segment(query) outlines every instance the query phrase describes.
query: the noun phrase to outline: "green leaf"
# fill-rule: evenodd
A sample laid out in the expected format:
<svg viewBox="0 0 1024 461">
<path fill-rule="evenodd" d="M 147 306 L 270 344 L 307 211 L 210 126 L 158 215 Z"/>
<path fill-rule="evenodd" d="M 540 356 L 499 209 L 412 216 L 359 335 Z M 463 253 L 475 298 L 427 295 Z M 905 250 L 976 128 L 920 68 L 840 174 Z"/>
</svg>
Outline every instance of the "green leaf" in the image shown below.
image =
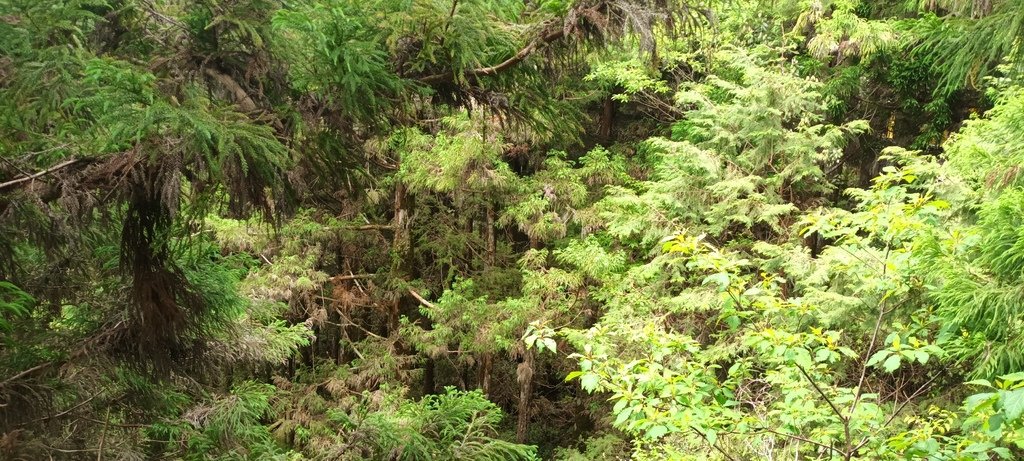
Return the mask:
<svg viewBox="0 0 1024 461">
<path fill-rule="evenodd" d="M 1003 415 L 998 413 L 991 416 L 988 420 L 988 425 L 989 431 L 998 431 L 1005 419 Z"/>
<path fill-rule="evenodd" d="M 891 352 L 887 350 L 881 350 L 872 355 L 872 356 L 867 363 L 866 366 L 870 367 L 875 366 L 891 354 Z"/>
<path fill-rule="evenodd" d="M 894 354 L 889 357 L 883 364 L 882 367 L 884 371 L 891 373 L 896 370 L 900 366 L 901 362 L 901 356 Z"/>
<path fill-rule="evenodd" d="M 965 400 L 964 406 L 966 411 L 970 413 L 976 413 L 983 405 L 987 407 L 991 403 L 996 400 L 997 394 L 993 393 L 982 393 L 969 396 Z"/>
<path fill-rule="evenodd" d="M 592 392 L 596 390 L 600 381 L 600 377 L 595 373 L 589 372 L 582 375 L 580 379 L 581 387 L 588 392 Z"/>
<path fill-rule="evenodd" d="M 553 352 L 557 352 L 557 344 L 554 338 L 544 338 L 542 341 L 543 346 Z"/>
<path fill-rule="evenodd" d="M 708 276 L 703 280 L 702 285 L 708 285 L 709 283 L 713 283 L 717 285 L 720 292 L 723 292 L 727 290 L 730 284 L 730 278 L 728 273 L 723 272 L 719 272 Z"/>
<path fill-rule="evenodd" d="M 1024 381 L 1024 372 L 1017 372 L 1011 374 L 1000 376 L 1000 380 L 1011 383 L 1019 382 L 1020 381 Z"/>
<path fill-rule="evenodd" d="M 979 385 L 987 387 L 993 387 L 992 383 L 989 381 L 985 379 L 978 379 L 963 383 L 966 385 Z"/>
<path fill-rule="evenodd" d="M 668 428 L 663 425 L 655 425 L 648 429 L 645 435 L 645 438 L 653 439 L 657 439 L 663 436 L 668 433 Z"/>
<path fill-rule="evenodd" d="M 1015 390 L 1003 393 L 1002 398 L 1002 402 L 1003 410 L 1007 420 L 1011 422 L 1018 419 L 1024 411 L 1024 389 Z"/>
<path fill-rule="evenodd" d="M 965 453 L 982 453 L 996 446 L 992 443 L 984 442 L 976 442 L 978 443 L 973 443 L 964 450 Z"/>
<path fill-rule="evenodd" d="M 629 407 L 620 412 L 619 412 L 617 417 L 613 425 L 616 426 L 621 426 L 624 422 L 628 420 L 633 413 L 633 407 Z"/>
</svg>

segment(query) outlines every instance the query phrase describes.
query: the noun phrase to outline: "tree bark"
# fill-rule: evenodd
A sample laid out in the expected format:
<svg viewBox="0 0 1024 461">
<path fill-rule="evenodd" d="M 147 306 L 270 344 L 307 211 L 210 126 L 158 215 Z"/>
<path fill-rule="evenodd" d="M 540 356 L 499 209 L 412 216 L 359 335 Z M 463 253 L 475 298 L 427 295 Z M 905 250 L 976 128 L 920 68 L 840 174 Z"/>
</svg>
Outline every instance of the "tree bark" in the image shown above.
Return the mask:
<svg viewBox="0 0 1024 461">
<path fill-rule="evenodd" d="M 614 111 L 614 101 L 611 94 L 610 94 L 604 99 L 599 136 L 602 142 L 607 143 L 611 142 L 611 135 L 613 123 Z"/>
<path fill-rule="evenodd" d="M 407 190 L 403 184 L 397 184 L 394 195 L 393 226 L 395 231 L 392 246 L 392 251 L 397 257 L 393 267 L 395 275 L 408 281 L 409 271 L 409 262 L 411 258 L 411 232 L 410 221 L 411 197 L 407 195 Z M 404 294 L 398 294 L 391 307 L 388 324 L 389 334 L 397 331 L 399 327 L 399 320 Z"/>
<path fill-rule="evenodd" d="M 519 365 L 517 369 L 517 380 L 520 386 L 520 393 L 518 407 L 518 413 L 516 431 L 516 438 L 518 443 L 525 443 L 529 426 L 530 412 L 530 406 L 532 395 L 535 358 L 532 350 L 525 350 L 523 360 Z"/>
<path fill-rule="evenodd" d="M 481 390 L 487 398 L 490 398 L 492 368 L 493 358 L 492 353 L 483 353 L 480 358 L 479 378 L 478 379 Z"/>
<path fill-rule="evenodd" d="M 436 393 L 436 374 L 435 369 L 436 367 L 435 360 L 431 358 L 427 358 L 424 368 L 423 387 L 423 395 L 431 395 Z"/>
<path fill-rule="evenodd" d="M 486 252 L 487 264 L 493 267 L 496 262 L 496 246 L 495 223 L 495 212 L 494 205 L 488 202 L 486 216 Z"/>
</svg>

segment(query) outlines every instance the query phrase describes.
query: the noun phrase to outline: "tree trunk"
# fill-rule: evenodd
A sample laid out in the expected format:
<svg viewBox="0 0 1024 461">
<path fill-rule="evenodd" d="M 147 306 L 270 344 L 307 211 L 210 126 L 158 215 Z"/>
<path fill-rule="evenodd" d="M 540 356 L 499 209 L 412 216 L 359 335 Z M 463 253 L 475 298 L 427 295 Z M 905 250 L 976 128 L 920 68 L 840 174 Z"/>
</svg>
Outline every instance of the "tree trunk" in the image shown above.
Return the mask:
<svg viewBox="0 0 1024 461">
<path fill-rule="evenodd" d="M 534 369 L 534 355 L 532 350 L 525 350 L 523 360 L 519 365 L 517 369 L 517 380 L 520 386 L 520 394 L 518 406 L 518 416 L 516 430 L 516 438 L 518 443 L 525 443 L 529 424 L 530 414 L 530 406 L 532 394 Z"/>
<path fill-rule="evenodd" d="M 435 360 L 431 358 L 427 358 L 424 368 L 423 387 L 423 395 L 431 395 L 436 393 Z"/>
<path fill-rule="evenodd" d="M 614 113 L 614 101 L 610 93 L 604 100 L 599 133 L 599 137 L 603 143 L 609 143 L 611 140 L 611 136 Z"/>
<path fill-rule="evenodd" d="M 410 218 L 411 200 L 404 185 L 398 184 L 395 188 L 393 217 L 394 237 L 392 245 L 392 251 L 397 257 L 391 271 L 397 276 L 407 281 L 410 274 L 409 265 L 411 258 L 411 235 Z M 399 327 L 399 321 L 402 302 L 406 295 L 403 293 L 398 295 L 392 304 L 388 323 L 389 335 L 397 331 Z"/>
<path fill-rule="evenodd" d="M 496 260 L 496 246 L 495 223 L 495 212 L 493 203 L 488 203 L 487 207 L 486 226 L 486 251 L 487 265 L 494 267 Z"/>
<path fill-rule="evenodd" d="M 492 354 L 488 353 L 481 354 L 480 361 L 479 376 L 478 380 L 481 390 L 488 399 L 492 396 L 490 394 L 491 384 L 492 364 L 493 360 Z"/>
</svg>

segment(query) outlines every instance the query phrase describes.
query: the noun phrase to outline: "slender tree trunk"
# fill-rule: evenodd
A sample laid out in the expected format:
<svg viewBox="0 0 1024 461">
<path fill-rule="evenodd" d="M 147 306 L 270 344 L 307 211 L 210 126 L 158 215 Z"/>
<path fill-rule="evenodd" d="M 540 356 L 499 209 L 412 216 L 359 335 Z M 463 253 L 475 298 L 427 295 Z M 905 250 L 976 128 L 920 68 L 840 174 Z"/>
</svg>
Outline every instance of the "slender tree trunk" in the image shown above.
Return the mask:
<svg viewBox="0 0 1024 461">
<path fill-rule="evenodd" d="M 231 390 L 234 366 L 229 362 L 225 367 L 223 374 L 223 379 L 222 388 L 225 393 Z"/>
<path fill-rule="evenodd" d="M 316 326 L 313 326 L 312 331 L 314 339 L 310 341 L 309 346 L 305 349 L 304 358 L 305 365 L 310 368 L 314 366 L 316 351 L 316 343 L 321 334 L 320 328 Z"/>
<path fill-rule="evenodd" d="M 492 368 L 493 358 L 491 353 L 485 353 L 480 356 L 480 362 L 478 382 L 482 391 L 486 397 L 490 398 Z"/>
<path fill-rule="evenodd" d="M 472 382 L 470 376 L 470 371 L 471 367 L 459 365 L 458 367 L 459 381 L 459 391 L 466 391 L 469 389 Z"/>
<path fill-rule="evenodd" d="M 487 265 L 494 267 L 496 260 L 496 246 L 495 223 L 495 211 L 493 203 L 488 203 L 487 207 L 486 224 L 486 239 Z"/>
<path fill-rule="evenodd" d="M 613 123 L 614 111 L 614 100 L 612 99 L 612 95 L 609 94 L 604 100 L 599 133 L 599 136 L 602 142 L 607 143 L 611 141 L 611 135 Z"/>
<path fill-rule="evenodd" d="M 434 359 L 428 358 L 426 361 L 424 368 L 423 387 L 423 395 L 431 395 L 436 393 L 436 364 Z"/>
<path fill-rule="evenodd" d="M 327 318 L 328 322 L 324 328 L 325 332 L 324 337 L 326 352 L 326 356 L 331 360 L 338 364 L 339 356 L 339 351 L 338 346 L 340 343 L 341 334 L 340 329 L 340 315 L 337 311 L 340 307 L 332 303 L 329 307 Z"/>
<path fill-rule="evenodd" d="M 398 184 L 395 189 L 393 226 L 395 230 L 392 251 L 397 257 L 392 271 L 398 276 L 408 280 L 409 274 L 409 264 L 411 257 L 411 235 L 410 218 L 411 200 L 404 185 Z M 402 303 L 406 295 L 403 293 L 397 296 L 391 307 L 388 324 L 389 334 L 396 332 L 399 327 L 399 321 Z"/>
<path fill-rule="evenodd" d="M 517 443 L 525 443 L 529 425 L 530 409 L 530 405 L 532 396 L 534 367 L 535 363 L 533 350 L 525 350 L 523 360 L 519 365 L 517 369 L 517 380 L 520 386 L 520 394 L 518 406 L 518 416 L 516 430 Z"/>
</svg>

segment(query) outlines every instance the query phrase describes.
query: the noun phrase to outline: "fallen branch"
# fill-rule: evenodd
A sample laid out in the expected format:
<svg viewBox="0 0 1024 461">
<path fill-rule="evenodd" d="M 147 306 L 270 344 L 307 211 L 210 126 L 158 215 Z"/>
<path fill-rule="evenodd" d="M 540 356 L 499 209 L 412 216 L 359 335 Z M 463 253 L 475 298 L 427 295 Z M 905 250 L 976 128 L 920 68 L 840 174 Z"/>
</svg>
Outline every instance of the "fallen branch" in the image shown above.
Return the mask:
<svg viewBox="0 0 1024 461">
<path fill-rule="evenodd" d="M 359 231 L 382 230 L 394 230 L 394 226 L 390 224 L 382 225 L 384 224 L 368 224 L 366 225 L 355 226 L 349 227 L 344 227 L 341 229 L 352 231 Z"/>
<path fill-rule="evenodd" d="M 331 280 L 336 282 L 341 281 L 361 279 L 365 279 L 372 278 L 376 276 L 376 274 L 352 274 L 350 275 L 338 275 L 331 278 Z"/>
</svg>

